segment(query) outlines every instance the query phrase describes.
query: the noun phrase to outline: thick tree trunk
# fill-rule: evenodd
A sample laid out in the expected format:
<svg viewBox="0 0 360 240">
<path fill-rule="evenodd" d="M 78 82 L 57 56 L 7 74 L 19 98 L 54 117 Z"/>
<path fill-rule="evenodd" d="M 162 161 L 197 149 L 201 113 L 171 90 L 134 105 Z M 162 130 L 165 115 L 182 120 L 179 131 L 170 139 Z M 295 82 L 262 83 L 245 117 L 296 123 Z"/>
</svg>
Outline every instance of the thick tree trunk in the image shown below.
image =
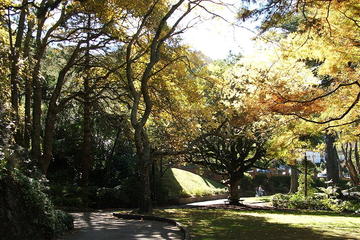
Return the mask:
<svg viewBox="0 0 360 240">
<path fill-rule="evenodd" d="M 149 154 L 145 154 L 139 161 L 139 169 L 140 181 L 142 189 L 141 194 L 142 192 L 142 196 L 140 196 L 139 208 L 139 212 L 144 213 L 150 213 L 152 212 L 152 208 L 151 189 L 150 176 L 151 164 L 148 164 L 152 162 L 149 160 L 150 156 L 145 156 Z"/>
<path fill-rule="evenodd" d="M 232 205 L 239 205 L 240 196 L 240 192 L 239 188 L 240 184 L 240 179 L 237 177 L 231 177 L 229 183 L 229 203 Z"/>
<path fill-rule="evenodd" d="M 291 166 L 291 181 L 289 193 L 296 193 L 298 190 L 299 184 L 298 179 L 299 181 L 299 172 L 295 166 L 291 165 L 290 168 Z"/>
<path fill-rule="evenodd" d="M 337 151 L 334 144 L 335 144 L 335 135 L 331 134 L 326 134 L 325 139 L 325 145 L 326 143 L 325 152 L 325 156 L 327 175 L 327 180 L 332 180 L 335 184 L 339 182 L 339 169 L 338 156 Z"/>
</svg>

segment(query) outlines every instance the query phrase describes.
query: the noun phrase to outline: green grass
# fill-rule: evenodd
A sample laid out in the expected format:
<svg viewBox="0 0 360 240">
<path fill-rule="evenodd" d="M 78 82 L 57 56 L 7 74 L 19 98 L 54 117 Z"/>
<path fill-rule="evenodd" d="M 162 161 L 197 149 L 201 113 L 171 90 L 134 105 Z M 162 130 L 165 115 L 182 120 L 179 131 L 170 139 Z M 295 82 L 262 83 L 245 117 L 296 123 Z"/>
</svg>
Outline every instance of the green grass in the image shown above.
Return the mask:
<svg viewBox="0 0 360 240">
<path fill-rule="evenodd" d="M 217 182 L 204 178 L 199 175 L 183 170 L 175 168 L 170 168 L 166 173 L 164 177 L 163 184 L 168 191 L 170 199 L 175 199 L 180 197 L 201 196 L 208 195 L 212 195 L 226 192 L 225 186 Z"/>
<path fill-rule="evenodd" d="M 299 239 L 304 240 L 311 239 L 320 240 L 325 239 L 329 240 L 342 239 L 360 239 L 360 218 L 352 215 L 337 215 L 325 212 L 289 212 L 285 213 L 278 211 L 247 211 L 225 210 L 218 209 L 214 210 L 186 209 L 166 209 L 164 210 L 157 210 L 154 214 L 177 220 L 189 229 L 191 234 L 194 239 L 221 239 L 225 240 L 238 239 L 245 240 L 249 239 L 253 240 L 272 239 L 277 240 L 290 239 L 295 240 Z"/>
</svg>

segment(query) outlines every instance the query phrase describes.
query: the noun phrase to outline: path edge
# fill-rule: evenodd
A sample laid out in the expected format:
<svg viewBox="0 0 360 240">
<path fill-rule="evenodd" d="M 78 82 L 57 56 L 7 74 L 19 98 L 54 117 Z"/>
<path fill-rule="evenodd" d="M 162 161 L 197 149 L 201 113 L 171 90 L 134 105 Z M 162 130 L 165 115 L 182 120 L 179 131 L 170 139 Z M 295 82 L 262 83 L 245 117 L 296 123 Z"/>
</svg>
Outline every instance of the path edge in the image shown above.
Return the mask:
<svg viewBox="0 0 360 240">
<path fill-rule="evenodd" d="M 187 240 L 191 240 L 191 237 L 188 230 L 180 223 L 172 219 L 164 218 L 155 216 L 143 215 L 131 214 L 127 214 L 113 213 L 113 216 L 123 219 L 145 220 L 150 220 L 164 222 L 168 223 L 174 226 L 178 227 L 183 234 L 184 238 L 182 239 Z"/>
</svg>

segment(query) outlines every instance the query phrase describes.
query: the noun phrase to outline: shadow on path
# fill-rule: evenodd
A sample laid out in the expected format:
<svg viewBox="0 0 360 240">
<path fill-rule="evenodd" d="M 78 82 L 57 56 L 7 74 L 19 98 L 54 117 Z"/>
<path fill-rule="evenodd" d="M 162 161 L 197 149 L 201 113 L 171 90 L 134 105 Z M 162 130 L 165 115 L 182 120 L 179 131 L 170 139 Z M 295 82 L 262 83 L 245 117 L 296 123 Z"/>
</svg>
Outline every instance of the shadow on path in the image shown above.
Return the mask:
<svg viewBox="0 0 360 240">
<path fill-rule="evenodd" d="M 182 239 L 182 234 L 176 226 L 172 226 L 166 223 L 156 221 L 124 220 L 113 217 L 111 212 L 86 212 L 82 213 L 71 213 L 74 217 L 74 223 L 75 229 L 58 240 L 108 240 L 127 239 L 131 240 L 160 239 L 172 240 Z"/>
</svg>

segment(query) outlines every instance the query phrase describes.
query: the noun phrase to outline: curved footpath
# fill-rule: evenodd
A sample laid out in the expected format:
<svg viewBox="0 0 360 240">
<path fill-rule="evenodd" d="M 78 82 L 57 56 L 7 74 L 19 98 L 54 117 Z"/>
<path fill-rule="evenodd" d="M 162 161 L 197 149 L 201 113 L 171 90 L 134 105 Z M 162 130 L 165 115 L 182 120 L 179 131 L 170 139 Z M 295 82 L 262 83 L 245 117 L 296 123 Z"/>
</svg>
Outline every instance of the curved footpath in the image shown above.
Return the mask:
<svg viewBox="0 0 360 240">
<path fill-rule="evenodd" d="M 183 234 L 179 228 L 168 223 L 158 221 L 140 220 L 125 220 L 114 217 L 112 211 L 99 211 L 95 212 L 71 213 L 74 217 L 74 229 L 73 231 L 58 239 L 59 240 L 116 240 L 120 239 L 133 240 L 144 240 L 159 239 L 178 240 L 183 239 Z"/>
</svg>

